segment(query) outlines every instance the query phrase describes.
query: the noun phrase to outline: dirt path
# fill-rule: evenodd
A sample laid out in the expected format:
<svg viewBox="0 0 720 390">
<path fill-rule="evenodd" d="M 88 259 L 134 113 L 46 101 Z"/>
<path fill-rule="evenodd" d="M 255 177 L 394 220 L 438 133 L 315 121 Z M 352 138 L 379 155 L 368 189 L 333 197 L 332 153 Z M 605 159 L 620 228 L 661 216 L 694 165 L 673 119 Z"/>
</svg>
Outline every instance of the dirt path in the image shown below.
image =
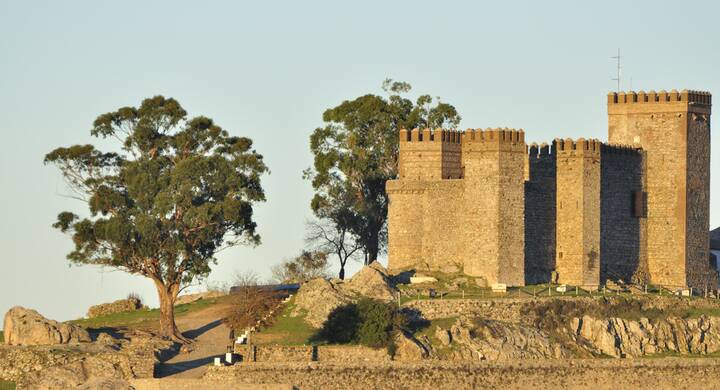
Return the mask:
<svg viewBox="0 0 720 390">
<path fill-rule="evenodd" d="M 158 365 L 156 371 L 156 377 L 189 378 L 200 378 L 205 372 L 208 365 L 212 364 L 214 357 L 224 356 L 229 342 L 229 329 L 221 321 L 224 311 L 228 308 L 229 304 L 217 304 L 196 312 L 189 313 L 184 316 L 177 318 L 176 323 L 185 336 L 194 340 L 192 346 L 193 350 L 188 353 L 179 353 L 168 360 Z"/>
</svg>

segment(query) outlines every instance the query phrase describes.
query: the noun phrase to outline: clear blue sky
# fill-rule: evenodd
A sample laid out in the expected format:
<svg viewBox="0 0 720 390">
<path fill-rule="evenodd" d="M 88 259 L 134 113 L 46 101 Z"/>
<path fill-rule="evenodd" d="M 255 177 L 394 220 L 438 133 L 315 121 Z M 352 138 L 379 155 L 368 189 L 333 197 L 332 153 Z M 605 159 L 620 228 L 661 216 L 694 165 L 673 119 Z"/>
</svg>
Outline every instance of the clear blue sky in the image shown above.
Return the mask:
<svg viewBox="0 0 720 390">
<path fill-rule="evenodd" d="M 69 266 L 64 257 L 71 247 L 70 239 L 49 227 L 60 210 L 86 211 L 81 204 L 61 196 L 67 190 L 56 168 L 42 165 L 43 155 L 57 146 L 93 142 L 88 129 L 97 115 L 159 93 L 177 98 L 192 115 L 207 115 L 234 134 L 251 137 L 273 172 L 264 179 L 268 202 L 256 209 L 263 245 L 223 252 L 210 280 L 228 281 L 236 270 L 254 270 L 267 278 L 269 267 L 303 248 L 303 221 L 309 217 L 310 185 L 301 179 L 301 171 L 312 163 L 307 138 L 321 122 L 322 111 L 348 98 L 371 92 L 380 93 L 380 83 L 386 76 L 412 83 L 415 93 L 430 93 L 456 105 L 463 117 L 461 127 L 524 127 L 529 141 L 545 141 L 557 137 L 606 137 L 606 92 L 615 89 L 613 56 L 619 46 L 624 56 L 623 89 L 645 89 L 702 89 L 720 94 L 719 5 L 710 1 L 511 2 L 331 1 L 246 2 L 234 1 L 0 1 L 0 314 L 17 304 L 35 308 L 46 315 L 61 320 L 82 316 L 90 304 L 118 299 L 135 290 L 154 305 L 156 292 L 148 280 L 98 268 Z M 712 175 L 712 203 L 719 199 L 717 175 Z M 717 170 L 719 144 L 714 136 L 712 167 Z M 720 210 L 711 206 L 711 226 L 720 224 Z"/>
</svg>

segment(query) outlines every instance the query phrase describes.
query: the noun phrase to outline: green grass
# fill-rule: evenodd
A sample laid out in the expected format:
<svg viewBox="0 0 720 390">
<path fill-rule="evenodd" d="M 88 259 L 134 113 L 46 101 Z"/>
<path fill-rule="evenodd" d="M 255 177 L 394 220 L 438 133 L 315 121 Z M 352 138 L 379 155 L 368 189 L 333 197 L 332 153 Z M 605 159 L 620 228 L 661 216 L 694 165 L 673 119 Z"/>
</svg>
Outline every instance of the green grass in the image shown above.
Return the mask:
<svg viewBox="0 0 720 390">
<path fill-rule="evenodd" d="M 4 380 L 0 379 L 0 390 L 14 390 L 16 389 L 16 385 L 15 382 L 9 381 Z"/>
<path fill-rule="evenodd" d="M 3 343 L 4 343 L 4 332 L 2 331 L 0 331 L 0 344 Z"/>
<path fill-rule="evenodd" d="M 117 313 L 93 318 L 88 318 L 69 321 L 70 323 L 90 329 L 124 327 L 147 328 L 156 328 L 160 315 L 159 309 L 147 309 L 128 312 Z M 225 297 L 217 297 L 219 298 L 203 299 L 191 303 L 179 305 L 175 307 L 175 316 L 180 317 L 189 313 L 203 309 L 211 305 L 221 302 Z"/>
<path fill-rule="evenodd" d="M 304 320 L 306 313 L 301 312 L 297 317 L 290 316 L 296 307 L 294 303 L 294 296 L 291 300 L 284 304 L 283 310 L 275 319 L 272 325 L 262 329 L 254 335 L 255 339 L 250 341 L 260 344 L 300 345 L 306 344 L 310 344 L 309 340 L 317 330 Z"/>
</svg>

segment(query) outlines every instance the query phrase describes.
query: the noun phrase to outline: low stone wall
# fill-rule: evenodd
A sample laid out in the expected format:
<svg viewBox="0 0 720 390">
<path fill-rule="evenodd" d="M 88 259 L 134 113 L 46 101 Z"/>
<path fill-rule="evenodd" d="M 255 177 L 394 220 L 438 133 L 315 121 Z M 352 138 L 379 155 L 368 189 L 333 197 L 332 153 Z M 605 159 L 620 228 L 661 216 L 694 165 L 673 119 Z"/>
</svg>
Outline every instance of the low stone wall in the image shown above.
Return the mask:
<svg viewBox="0 0 720 390">
<path fill-rule="evenodd" d="M 187 294 L 178 296 L 175 302 L 175 306 L 179 305 L 184 304 L 195 302 L 199 300 L 215 298 L 227 295 L 227 293 L 220 291 L 207 291 L 205 292 L 195 293 L 191 294 Z"/>
<path fill-rule="evenodd" d="M 324 362 L 365 362 L 386 361 L 391 360 L 386 348 L 382 348 L 376 349 L 363 346 L 317 346 L 317 361 Z"/>
<path fill-rule="evenodd" d="M 475 299 L 447 299 L 419 300 L 407 302 L 403 307 L 418 310 L 424 319 L 432 320 L 442 318 L 455 317 L 461 315 L 470 315 L 479 316 L 484 318 L 510 322 L 519 322 L 521 318 L 520 310 L 523 305 L 530 301 L 527 299 L 506 299 L 487 300 Z"/>
<path fill-rule="evenodd" d="M 141 309 L 144 307 L 139 299 L 133 298 L 127 298 L 129 299 L 118 300 L 113 302 L 91 306 L 88 310 L 87 315 L 88 318 L 93 318 L 116 313 L 133 311 Z"/>
<path fill-rule="evenodd" d="M 346 346 L 342 345 L 320 346 L 304 346 L 260 345 L 243 345 L 235 344 L 235 353 L 241 356 L 241 360 L 247 362 L 275 362 L 284 363 L 307 362 L 319 361 L 324 362 L 353 362 L 386 361 L 390 359 L 386 349 L 382 348 L 376 349 L 363 346 Z"/>
<path fill-rule="evenodd" d="M 331 390 L 387 388 L 400 389 L 449 389 L 482 388 L 522 389 L 533 388 L 576 388 L 580 389 L 631 388 L 647 389 L 668 388 L 717 388 L 720 384 L 720 359 L 660 359 L 612 360 L 598 359 L 590 360 L 524 361 L 502 364 L 428 362 L 418 363 L 401 363 L 393 362 L 342 364 L 316 363 L 262 363 L 209 368 L 203 378 L 216 381 L 231 381 L 237 384 L 256 384 L 289 383 L 299 388 Z M 657 385 L 661 377 L 662 383 Z"/>
</svg>

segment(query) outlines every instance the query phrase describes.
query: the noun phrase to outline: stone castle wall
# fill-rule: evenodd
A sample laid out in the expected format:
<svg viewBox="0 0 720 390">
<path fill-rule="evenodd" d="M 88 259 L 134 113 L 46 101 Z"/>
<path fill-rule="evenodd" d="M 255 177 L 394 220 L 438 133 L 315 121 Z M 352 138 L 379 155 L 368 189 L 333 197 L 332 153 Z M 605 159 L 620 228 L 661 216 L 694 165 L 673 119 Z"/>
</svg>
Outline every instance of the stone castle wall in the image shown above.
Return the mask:
<svg viewBox="0 0 720 390">
<path fill-rule="evenodd" d="M 552 146 L 525 146 L 524 132 L 498 129 L 457 131 L 424 129 L 400 132 L 399 178 L 386 182 L 390 203 L 388 218 L 388 265 L 391 270 L 405 269 L 454 271 L 485 278 L 488 282 L 518 285 L 549 282 L 555 270 L 560 283 L 595 287 L 609 280 L 660 284 L 670 287 L 717 287 L 716 270 L 710 268 L 708 241 L 709 219 L 709 138 L 710 94 L 702 92 L 674 92 L 610 94 L 608 98 L 608 145 L 595 140 L 556 140 Z"/>
<path fill-rule="evenodd" d="M 538 145 L 534 144 L 529 147 L 526 174 L 525 190 L 524 247 L 526 284 L 547 283 L 551 281 L 551 273 L 555 270 L 556 228 L 555 222 L 557 189 L 556 176 L 557 171 L 556 156 L 556 151 L 547 144 Z"/>
<path fill-rule="evenodd" d="M 642 197 L 645 190 L 643 183 L 644 174 L 643 154 L 641 150 L 621 146 L 603 145 L 601 149 L 601 190 L 600 194 L 601 202 L 600 225 L 600 280 L 603 284 L 608 280 L 629 282 L 634 280 L 640 282 L 648 282 L 643 278 L 646 274 L 646 260 L 641 250 L 644 244 L 644 216 L 636 217 L 635 208 L 634 200 L 636 196 Z M 643 215 L 642 210 L 637 211 Z"/>
</svg>

